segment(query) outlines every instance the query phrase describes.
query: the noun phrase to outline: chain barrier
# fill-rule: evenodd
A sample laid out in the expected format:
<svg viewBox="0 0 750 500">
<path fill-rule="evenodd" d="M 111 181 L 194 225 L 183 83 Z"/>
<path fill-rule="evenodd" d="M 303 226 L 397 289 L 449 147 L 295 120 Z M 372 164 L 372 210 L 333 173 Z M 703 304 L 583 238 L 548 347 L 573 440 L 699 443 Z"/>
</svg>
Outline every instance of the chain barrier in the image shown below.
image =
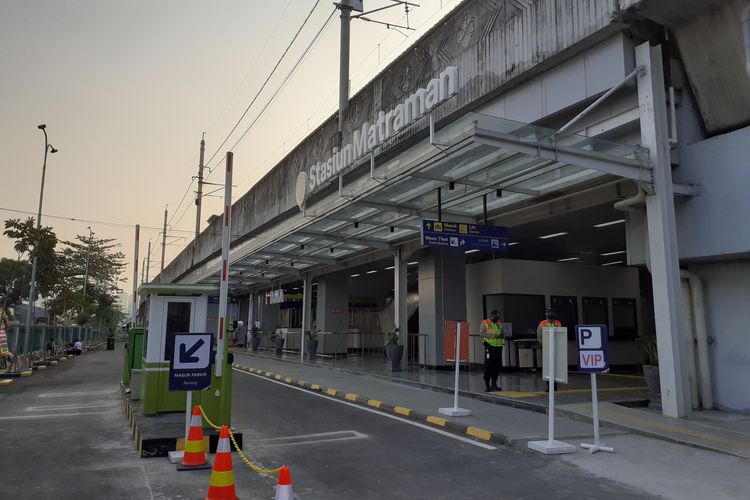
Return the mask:
<svg viewBox="0 0 750 500">
<path fill-rule="evenodd" d="M 272 469 L 265 469 L 254 464 L 243 452 L 238 445 L 230 428 L 227 425 L 228 432 L 231 440 L 236 450 L 243 461 L 250 469 L 258 473 L 268 475 L 277 475 L 281 469 L 281 467 Z M 209 426 L 216 430 L 220 430 L 222 428 L 216 425 L 208 418 L 203 409 L 199 404 L 200 411 L 203 418 Z"/>
</svg>

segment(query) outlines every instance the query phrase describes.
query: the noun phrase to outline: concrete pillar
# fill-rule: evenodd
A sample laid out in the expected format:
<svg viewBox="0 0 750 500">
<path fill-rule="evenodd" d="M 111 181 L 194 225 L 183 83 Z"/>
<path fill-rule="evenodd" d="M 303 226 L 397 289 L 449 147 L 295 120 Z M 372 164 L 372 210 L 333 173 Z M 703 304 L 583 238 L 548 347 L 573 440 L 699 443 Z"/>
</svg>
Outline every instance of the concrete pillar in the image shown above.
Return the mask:
<svg viewBox="0 0 750 500">
<path fill-rule="evenodd" d="M 664 87 L 662 55 L 660 46 L 651 47 L 647 42 L 636 48 L 636 64 L 644 66 L 644 70 L 637 75 L 640 112 L 641 144 L 650 150 L 650 161 L 654 169 L 654 193 L 646 197 L 649 251 L 653 290 L 656 331 L 662 399 L 663 414 L 672 417 L 683 417 L 688 415 L 690 410 L 686 364 L 678 329 L 681 322 L 681 292 L 672 178 L 668 137 L 666 101 Z"/>
<path fill-rule="evenodd" d="M 305 352 L 305 332 L 311 330 L 311 310 L 312 288 L 312 279 L 309 272 L 304 274 L 303 279 L 303 289 L 302 312 L 301 335 L 300 360 L 304 360 Z"/>
<path fill-rule="evenodd" d="M 404 346 L 403 355 L 401 362 L 402 369 L 408 368 L 409 353 L 408 330 L 407 303 L 408 292 L 407 291 L 407 266 L 404 254 L 403 247 L 398 247 L 393 251 L 394 255 L 394 319 L 395 326 L 399 328 L 399 343 Z M 382 325 L 386 331 L 389 331 L 389 325 Z"/>
<path fill-rule="evenodd" d="M 419 261 L 419 311 L 420 333 L 427 334 L 426 343 L 425 364 L 429 366 L 449 365 L 444 361 L 443 346 L 443 328 L 445 320 L 466 320 L 467 313 L 465 265 L 465 257 L 462 251 L 436 249 L 431 249 L 427 257 Z"/>
<path fill-rule="evenodd" d="M 317 326 L 319 330 L 329 332 L 343 332 L 347 330 L 348 326 L 348 279 L 349 277 L 347 272 L 340 272 L 327 275 L 318 279 L 317 312 Z"/>
</svg>

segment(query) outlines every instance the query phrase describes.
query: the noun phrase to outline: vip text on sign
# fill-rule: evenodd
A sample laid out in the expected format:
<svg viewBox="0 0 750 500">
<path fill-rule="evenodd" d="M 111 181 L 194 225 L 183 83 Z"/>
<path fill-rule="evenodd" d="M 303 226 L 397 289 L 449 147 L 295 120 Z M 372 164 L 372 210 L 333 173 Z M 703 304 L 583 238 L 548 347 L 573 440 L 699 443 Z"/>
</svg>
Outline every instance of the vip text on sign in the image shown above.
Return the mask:
<svg viewBox="0 0 750 500">
<path fill-rule="evenodd" d="M 213 335 L 209 333 L 175 333 L 174 338 L 174 350 L 170 365 L 169 391 L 190 391 L 207 389 L 211 384 L 211 370 Z"/>
<path fill-rule="evenodd" d="M 583 372 L 604 372 L 609 370 L 607 359 L 607 343 L 608 333 L 606 325 L 576 325 L 576 335 L 579 353 L 579 370 Z"/>
<path fill-rule="evenodd" d="M 439 247 L 446 247 L 466 250 L 475 249 L 491 251 L 508 251 L 508 228 L 499 226 L 489 226 L 424 219 L 422 223 L 422 232 L 421 236 L 423 245 Z"/>
</svg>

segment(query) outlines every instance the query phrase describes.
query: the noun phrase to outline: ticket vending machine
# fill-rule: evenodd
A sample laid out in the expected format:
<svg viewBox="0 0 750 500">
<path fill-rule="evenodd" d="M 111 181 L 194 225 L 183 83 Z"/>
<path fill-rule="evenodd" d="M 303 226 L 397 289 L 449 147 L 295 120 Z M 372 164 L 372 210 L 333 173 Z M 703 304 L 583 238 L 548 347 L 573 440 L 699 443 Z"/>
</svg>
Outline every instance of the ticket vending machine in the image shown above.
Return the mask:
<svg viewBox="0 0 750 500">
<path fill-rule="evenodd" d="M 170 360 L 174 350 L 174 333 L 207 333 L 209 296 L 218 295 L 218 287 L 206 285 L 166 284 L 143 284 L 138 291 L 145 300 L 145 307 L 141 310 L 144 329 L 142 371 L 137 378 L 134 373 L 131 381 L 132 385 L 139 384 L 142 403 L 142 414 L 147 415 L 165 412 L 185 412 L 186 392 L 174 392 L 169 390 L 169 378 Z M 215 366 L 212 366 L 212 383 L 210 389 L 202 391 L 194 391 L 192 397 L 193 404 L 200 404 L 211 420 L 220 424 L 230 425 L 231 401 L 231 357 L 227 352 L 228 342 L 225 342 L 224 365 L 221 377 L 215 377 Z M 215 359 L 216 343 L 214 339 L 211 359 Z"/>
</svg>

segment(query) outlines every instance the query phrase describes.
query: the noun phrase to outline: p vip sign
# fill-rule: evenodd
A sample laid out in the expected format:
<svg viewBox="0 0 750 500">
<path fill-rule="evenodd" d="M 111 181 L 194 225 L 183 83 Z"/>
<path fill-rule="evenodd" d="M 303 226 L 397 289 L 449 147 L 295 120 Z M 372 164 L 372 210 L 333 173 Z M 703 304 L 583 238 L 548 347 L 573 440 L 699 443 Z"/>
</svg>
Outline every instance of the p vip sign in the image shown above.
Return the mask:
<svg viewBox="0 0 750 500">
<path fill-rule="evenodd" d="M 608 331 L 606 325 L 576 325 L 576 333 L 579 355 L 579 371 L 592 373 L 605 372 L 609 370 L 607 359 L 607 347 Z"/>
</svg>

